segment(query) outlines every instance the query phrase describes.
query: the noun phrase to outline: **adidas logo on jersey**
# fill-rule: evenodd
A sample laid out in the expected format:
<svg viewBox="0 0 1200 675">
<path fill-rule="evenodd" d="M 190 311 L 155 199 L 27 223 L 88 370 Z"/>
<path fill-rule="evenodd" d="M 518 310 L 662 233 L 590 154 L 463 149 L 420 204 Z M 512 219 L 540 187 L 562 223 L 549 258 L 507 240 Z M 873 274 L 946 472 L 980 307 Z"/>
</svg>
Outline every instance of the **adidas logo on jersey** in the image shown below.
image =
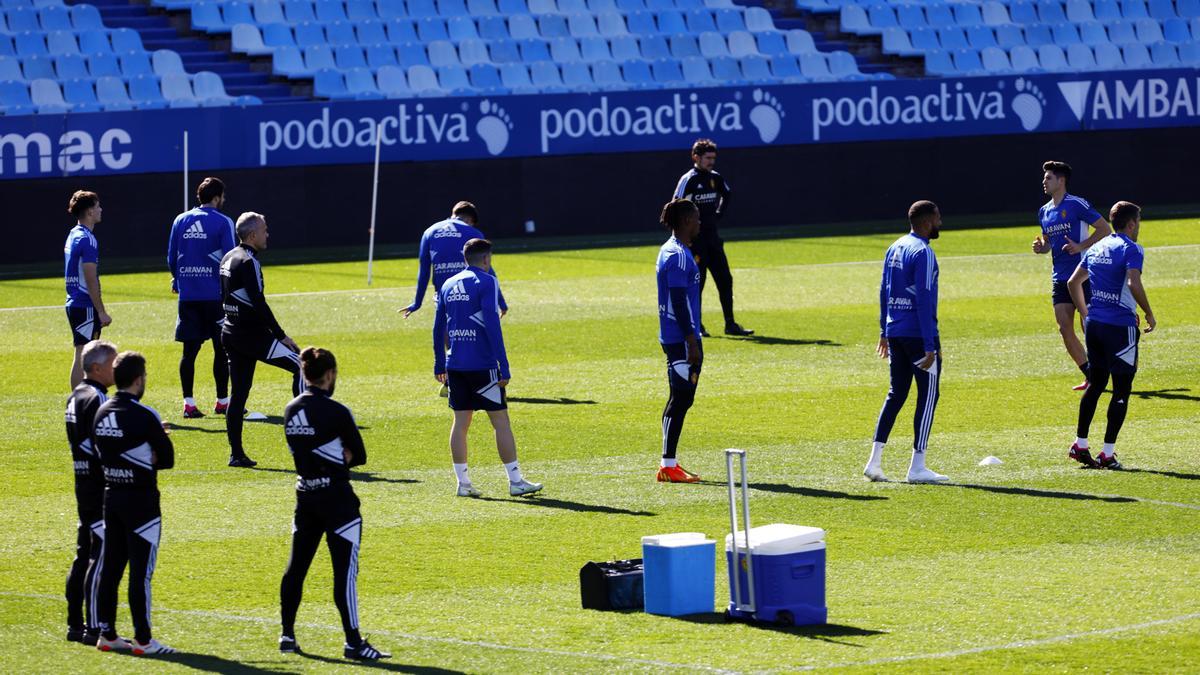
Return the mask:
<svg viewBox="0 0 1200 675">
<path fill-rule="evenodd" d="M 114 437 L 116 438 L 123 437 L 123 432 L 118 426 L 115 413 L 111 413 L 104 418 L 96 425 L 95 432 L 96 436 Z"/>
<path fill-rule="evenodd" d="M 305 411 L 301 410 L 285 425 L 285 435 L 298 435 L 313 436 L 316 432 L 308 423 Z"/>
<path fill-rule="evenodd" d="M 185 231 L 181 238 L 186 239 L 207 239 L 207 235 L 201 226 L 199 221 L 194 221 Z"/>
<path fill-rule="evenodd" d="M 464 284 L 461 280 L 456 282 L 447 295 L 446 299 L 448 302 L 469 300 Z"/>
</svg>

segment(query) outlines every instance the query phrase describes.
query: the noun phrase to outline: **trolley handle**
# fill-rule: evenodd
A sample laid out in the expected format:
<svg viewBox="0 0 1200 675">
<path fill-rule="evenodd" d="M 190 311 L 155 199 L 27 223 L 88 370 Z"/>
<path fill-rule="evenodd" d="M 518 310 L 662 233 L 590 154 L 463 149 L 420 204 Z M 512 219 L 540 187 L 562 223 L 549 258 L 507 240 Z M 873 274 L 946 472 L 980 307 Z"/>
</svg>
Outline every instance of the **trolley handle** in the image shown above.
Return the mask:
<svg viewBox="0 0 1200 675">
<path fill-rule="evenodd" d="M 747 469 L 747 454 L 745 450 L 735 449 L 726 449 L 726 460 L 729 506 L 732 542 L 732 568 L 730 572 L 732 582 L 733 602 L 737 610 L 751 612 L 757 611 L 754 594 L 753 561 L 750 539 L 750 520 Z M 743 552 L 738 543 L 738 522 L 734 484 L 733 460 L 736 455 L 739 459 L 740 471 L 742 514 L 745 544 Z M 737 567 L 740 563 L 739 552 L 743 555 L 746 567 L 748 603 L 743 603 L 740 580 L 740 573 Z"/>
</svg>

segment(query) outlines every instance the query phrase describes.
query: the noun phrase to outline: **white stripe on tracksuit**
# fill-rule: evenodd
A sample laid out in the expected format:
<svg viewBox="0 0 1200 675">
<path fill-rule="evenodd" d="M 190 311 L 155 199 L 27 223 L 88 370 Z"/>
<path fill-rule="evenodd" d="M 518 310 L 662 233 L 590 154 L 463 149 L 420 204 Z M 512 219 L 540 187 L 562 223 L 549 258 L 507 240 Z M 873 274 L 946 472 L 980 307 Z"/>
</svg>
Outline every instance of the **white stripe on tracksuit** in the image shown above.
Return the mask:
<svg viewBox="0 0 1200 675">
<path fill-rule="evenodd" d="M 91 532 L 100 539 L 100 548 L 98 552 L 94 553 L 95 559 L 91 586 L 88 593 L 89 615 L 90 622 L 88 628 L 95 630 L 99 627 L 98 614 L 98 600 L 101 575 L 102 575 L 105 546 L 105 537 L 104 520 L 99 520 L 90 525 Z"/>
<path fill-rule="evenodd" d="M 926 451 L 931 428 L 938 392 L 938 387 L 941 371 L 936 357 L 933 366 L 937 369 L 937 373 L 925 373 L 929 378 L 929 382 L 921 422 L 919 435 L 914 441 L 914 449 L 922 452 Z"/>
</svg>

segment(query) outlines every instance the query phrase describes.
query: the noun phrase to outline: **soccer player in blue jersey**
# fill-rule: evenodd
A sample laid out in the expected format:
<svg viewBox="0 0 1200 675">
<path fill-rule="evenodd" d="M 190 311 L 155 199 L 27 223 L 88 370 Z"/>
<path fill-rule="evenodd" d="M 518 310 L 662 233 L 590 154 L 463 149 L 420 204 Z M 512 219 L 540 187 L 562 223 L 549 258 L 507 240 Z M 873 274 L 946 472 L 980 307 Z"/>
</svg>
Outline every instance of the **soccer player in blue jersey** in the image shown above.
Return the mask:
<svg viewBox="0 0 1200 675">
<path fill-rule="evenodd" d="M 1111 233 L 1111 228 L 1101 215 L 1084 199 L 1066 192 L 1072 171 L 1070 165 L 1057 161 L 1048 161 L 1043 164 L 1043 190 L 1051 198 L 1039 211 L 1041 234 L 1033 241 L 1032 250 L 1038 254 L 1050 253 L 1052 258 L 1051 292 L 1054 315 L 1064 344 L 1070 356 L 1086 377 L 1088 372 L 1087 356 L 1074 328 L 1075 307 L 1067 287 L 1067 281 L 1080 262 L 1081 253 Z M 1087 379 L 1073 388 L 1077 391 L 1088 388 Z M 1086 283 L 1083 288 L 1086 299 L 1091 289 Z M 1089 227 L 1094 231 L 1088 236 Z"/>
<path fill-rule="evenodd" d="M 1156 321 L 1141 280 L 1144 255 L 1142 247 L 1136 243 L 1140 229 L 1140 206 L 1121 200 L 1112 207 L 1109 216 L 1115 231 L 1090 248 L 1068 281 L 1070 294 L 1084 321 L 1089 369 L 1088 377 L 1091 385 L 1081 399 L 1078 418 L 1077 437 L 1068 455 L 1086 467 L 1118 470 L 1122 468 L 1115 455 L 1115 443 L 1125 418 L 1138 362 L 1139 323 L 1135 308 L 1140 307 L 1145 314 L 1147 334 L 1155 329 Z M 1100 397 L 1111 377 L 1113 384 L 1102 451 L 1096 460 L 1091 456 L 1088 441 L 1089 428 Z M 1091 285 L 1090 299 L 1085 299 L 1084 286 L 1090 279 Z"/>
<path fill-rule="evenodd" d="M 106 311 L 102 298 L 98 272 L 98 243 L 94 233 L 95 226 L 101 222 L 102 210 L 98 195 L 93 192 L 79 190 L 75 192 L 69 200 L 68 211 L 77 220 L 77 224 L 68 234 L 64 248 L 66 302 L 65 307 L 73 338 L 74 356 L 70 377 L 71 389 L 77 387 L 84 377 L 81 361 L 82 348 L 89 342 L 100 337 L 101 329 L 111 324 L 112 319 Z"/>
<path fill-rule="evenodd" d="M 530 495 L 541 490 L 543 485 L 525 480 L 518 465 L 516 446 L 508 414 L 505 389 L 511 378 L 500 322 L 500 292 L 498 280 L 490 273 L 492 245 L 487 239 L 473 238 L 466 242 L 461 255 L 465 260 L 466 268 L 449 278 L 439 291 L 432 334 L 435 359 L 434 374 L 439 383 L 448 385 L 449 406 L 454 412 L 450 443 L 453 465 L 457 480 L 457 496 L 478 497 L 482 494 L 473 485 L 468 475 L 468 431 L 475 410 L 485 410 L 494 428 L 498 452 L 508 474 L 510 496 Z"/>
<path fill-rule="evenodd" d="M 933 202 L 923 200 L 913 204 L 907 213 L 911 231 L 890 246 L 885 257 L 880 292 L 880 337 L 876 353 L 890 363 L 890 389 L 878 418 L 871 455 L 863 473 L 870 481 L 887 481 L 881 467 L 882 453 L 898 414 L 907 398 L 912 382 L 916 380 L 918 393 L 914 418 L 914 439 L 912 457 L 907 477 L 908 483 L 934 483 L 948 481 L 947 477 L 931 470 L 925 466 L 927 444 L 939 396 L 942 356 L 937 320 L 939 267 L 930 242 L 940 236 L 941 212 Z"/>
<path fill-rule="evenodd" d="M 229 403 L 228 392 L 229 373 L 227 356 L 221 344 L 220 336 L 224 315 L 222 306 L 219 269 L 222 258 L 237 245 L 234 222 L 219 211 L 225 200 L 225 185 L 216 177 L 207 177 L 199 185 L 197 191 L 198 206 L 177 216 L 172 226 L 169 240 L 167 261 L 172 277 L 172 291 L 179 296 L 175 339 L 184 345 L 179 370 L 184 406 L 183 417 L 188 418 L 203 417 L 193 397 L 195 361 L 204 343 L 211 340 L 214 354 L 212 370 L 216 389 L 215 414 L 225 414 Z"/>
<path fill-rule="evenodd" d="M 662 415 L 662 456 L 657 476 L 658 482 L 696 483 L 701 477 L 684 469 L 677 462 L 677 447 L 686 414 L 693 403 L 703 359 L 700 337 L 701 295 L 701 273 L 690 248 L 700 229 L 700 211 L 694 203 L 678 197 L 665 205 L 660 216 L 660 222 L 673 233 L 660 249 L 656 265 L 657 297 L 659 321 L 659 342 L 666 356 L 669 397 Z"/>
</svg>

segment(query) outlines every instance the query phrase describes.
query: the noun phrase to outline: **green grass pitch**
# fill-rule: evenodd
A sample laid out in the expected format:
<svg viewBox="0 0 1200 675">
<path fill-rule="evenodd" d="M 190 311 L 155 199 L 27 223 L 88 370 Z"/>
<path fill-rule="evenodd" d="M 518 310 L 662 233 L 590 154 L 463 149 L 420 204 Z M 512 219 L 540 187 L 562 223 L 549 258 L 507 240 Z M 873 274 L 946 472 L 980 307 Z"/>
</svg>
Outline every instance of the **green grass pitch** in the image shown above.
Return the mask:
<svg viewBox="0 0 1200 675">
<path fill-rule="evenodd" d="M 284 266 L 265 255 L 267 291 L 280 322 L 300 344 L 331 347 L 341 364 L 337 396 L 355 411 L 371 455 L 366 476 L 355 482 L 365 520 L 359 587 L 362 624 L 374 643 L 395 653 L 388 669 L 423 672 L 779 671 L 817 669 L 973 672 L 1016 671 L 1197 672 L 1200 668 L 1200 355 L 1200 221 L 1145 222 L 1145 282 L 1160 328 L 1142 340 L 1141 368 L 1118 451 L 1129 472 L 1080 471 L 1067 460 L 1079 395 L 1069 388 L 1080 380 L 1059 341 L 1049 303 L 1048 258 L 1028 252 L 1035 228 L 956 229 L 950 216 L 938 242 L 945 374 L 928 463 L 956 481 L 951 487 L 864 483 L 860 473 L 887 383 L 886 366 L 874 355 L 880 259 L 897 232 L 730 242 L 740 317 L 761 339 L 707 339 L 704 375 L 680 445 L 683 464 L 716 484 L 670 485 L 653 482 L 666 387 L 653 298 L 655 245 L 516 253 L 498 249 L 496 264 L 513 311 L 503 320 L 513 371 L 511 412 L 525 474 L 547 486 L 538 499 L 509 499 L 486 421 L 478 418 L 472 432 L 472 474 L 488 500 L 456 499 L 447 446 L 450 415 L 432 377 L 431 304 L 406 321 L 394 311 L 411 300 L 415 260 L 378 262 L 374 288 L 365 288 L 363 262 Z M 0 281 L 0 403 L 7 428 L 0 438 L 5 467 L 0 524 L 0 669 L 9 672 L 287 672 L 343 669 L 327 552 L 322 549 L 310 573 L 298 637 L 312 657 L 281 657 L 276 650 L 279 580 L 288 555 L 293 478 L 281 426 L 247 422 L 246 442 L 261 471 L 227 469 L 222 419 L 180 420 L 173 300 L 166 271 L 102 277 L 114 324 L 104 336 L 149 358 L 147 402 L 176 424 L 177 468 L 160 476 L 165 527 L 154 585 L 155 635 L 186 654 L 161 662 L 104 654 L 64 641 L 63 579 L 73 553 L 74 506 L 62 415 L 70 359 L 60 278 Z M 754 522 L 819 526 L 828 530 L 828 626 L 779 630 L 724 623 L 717 614 L 681 619 L 580 610 L 577 573 L 583 562 L 640 556 L 641 535 L 697 530 L 722 540 L 728 526 L 722 449 L 748 448 Z M 260 366 L 249 408 L 278 416 L 289 397 L 285 373 Z M 883 467 L 894 478 L 903 478 L 911 435 L 911 399 L 897 424 Z M 213 402 L 207 348 L 197 366 L 197 396 L 207 411 Z M 717 559 L 716 611 L 729 599 L 722 558 Z M 707 325 L 720 325 L 715 293 L 709 289 Z M 1103 435 L 1105 396 L 1091 436 Z M 986 454 L 1001 457 L 1002 466 L 977 466 Z M 130 628 L 122 589 L 119 627 Z"/>
</svg>

